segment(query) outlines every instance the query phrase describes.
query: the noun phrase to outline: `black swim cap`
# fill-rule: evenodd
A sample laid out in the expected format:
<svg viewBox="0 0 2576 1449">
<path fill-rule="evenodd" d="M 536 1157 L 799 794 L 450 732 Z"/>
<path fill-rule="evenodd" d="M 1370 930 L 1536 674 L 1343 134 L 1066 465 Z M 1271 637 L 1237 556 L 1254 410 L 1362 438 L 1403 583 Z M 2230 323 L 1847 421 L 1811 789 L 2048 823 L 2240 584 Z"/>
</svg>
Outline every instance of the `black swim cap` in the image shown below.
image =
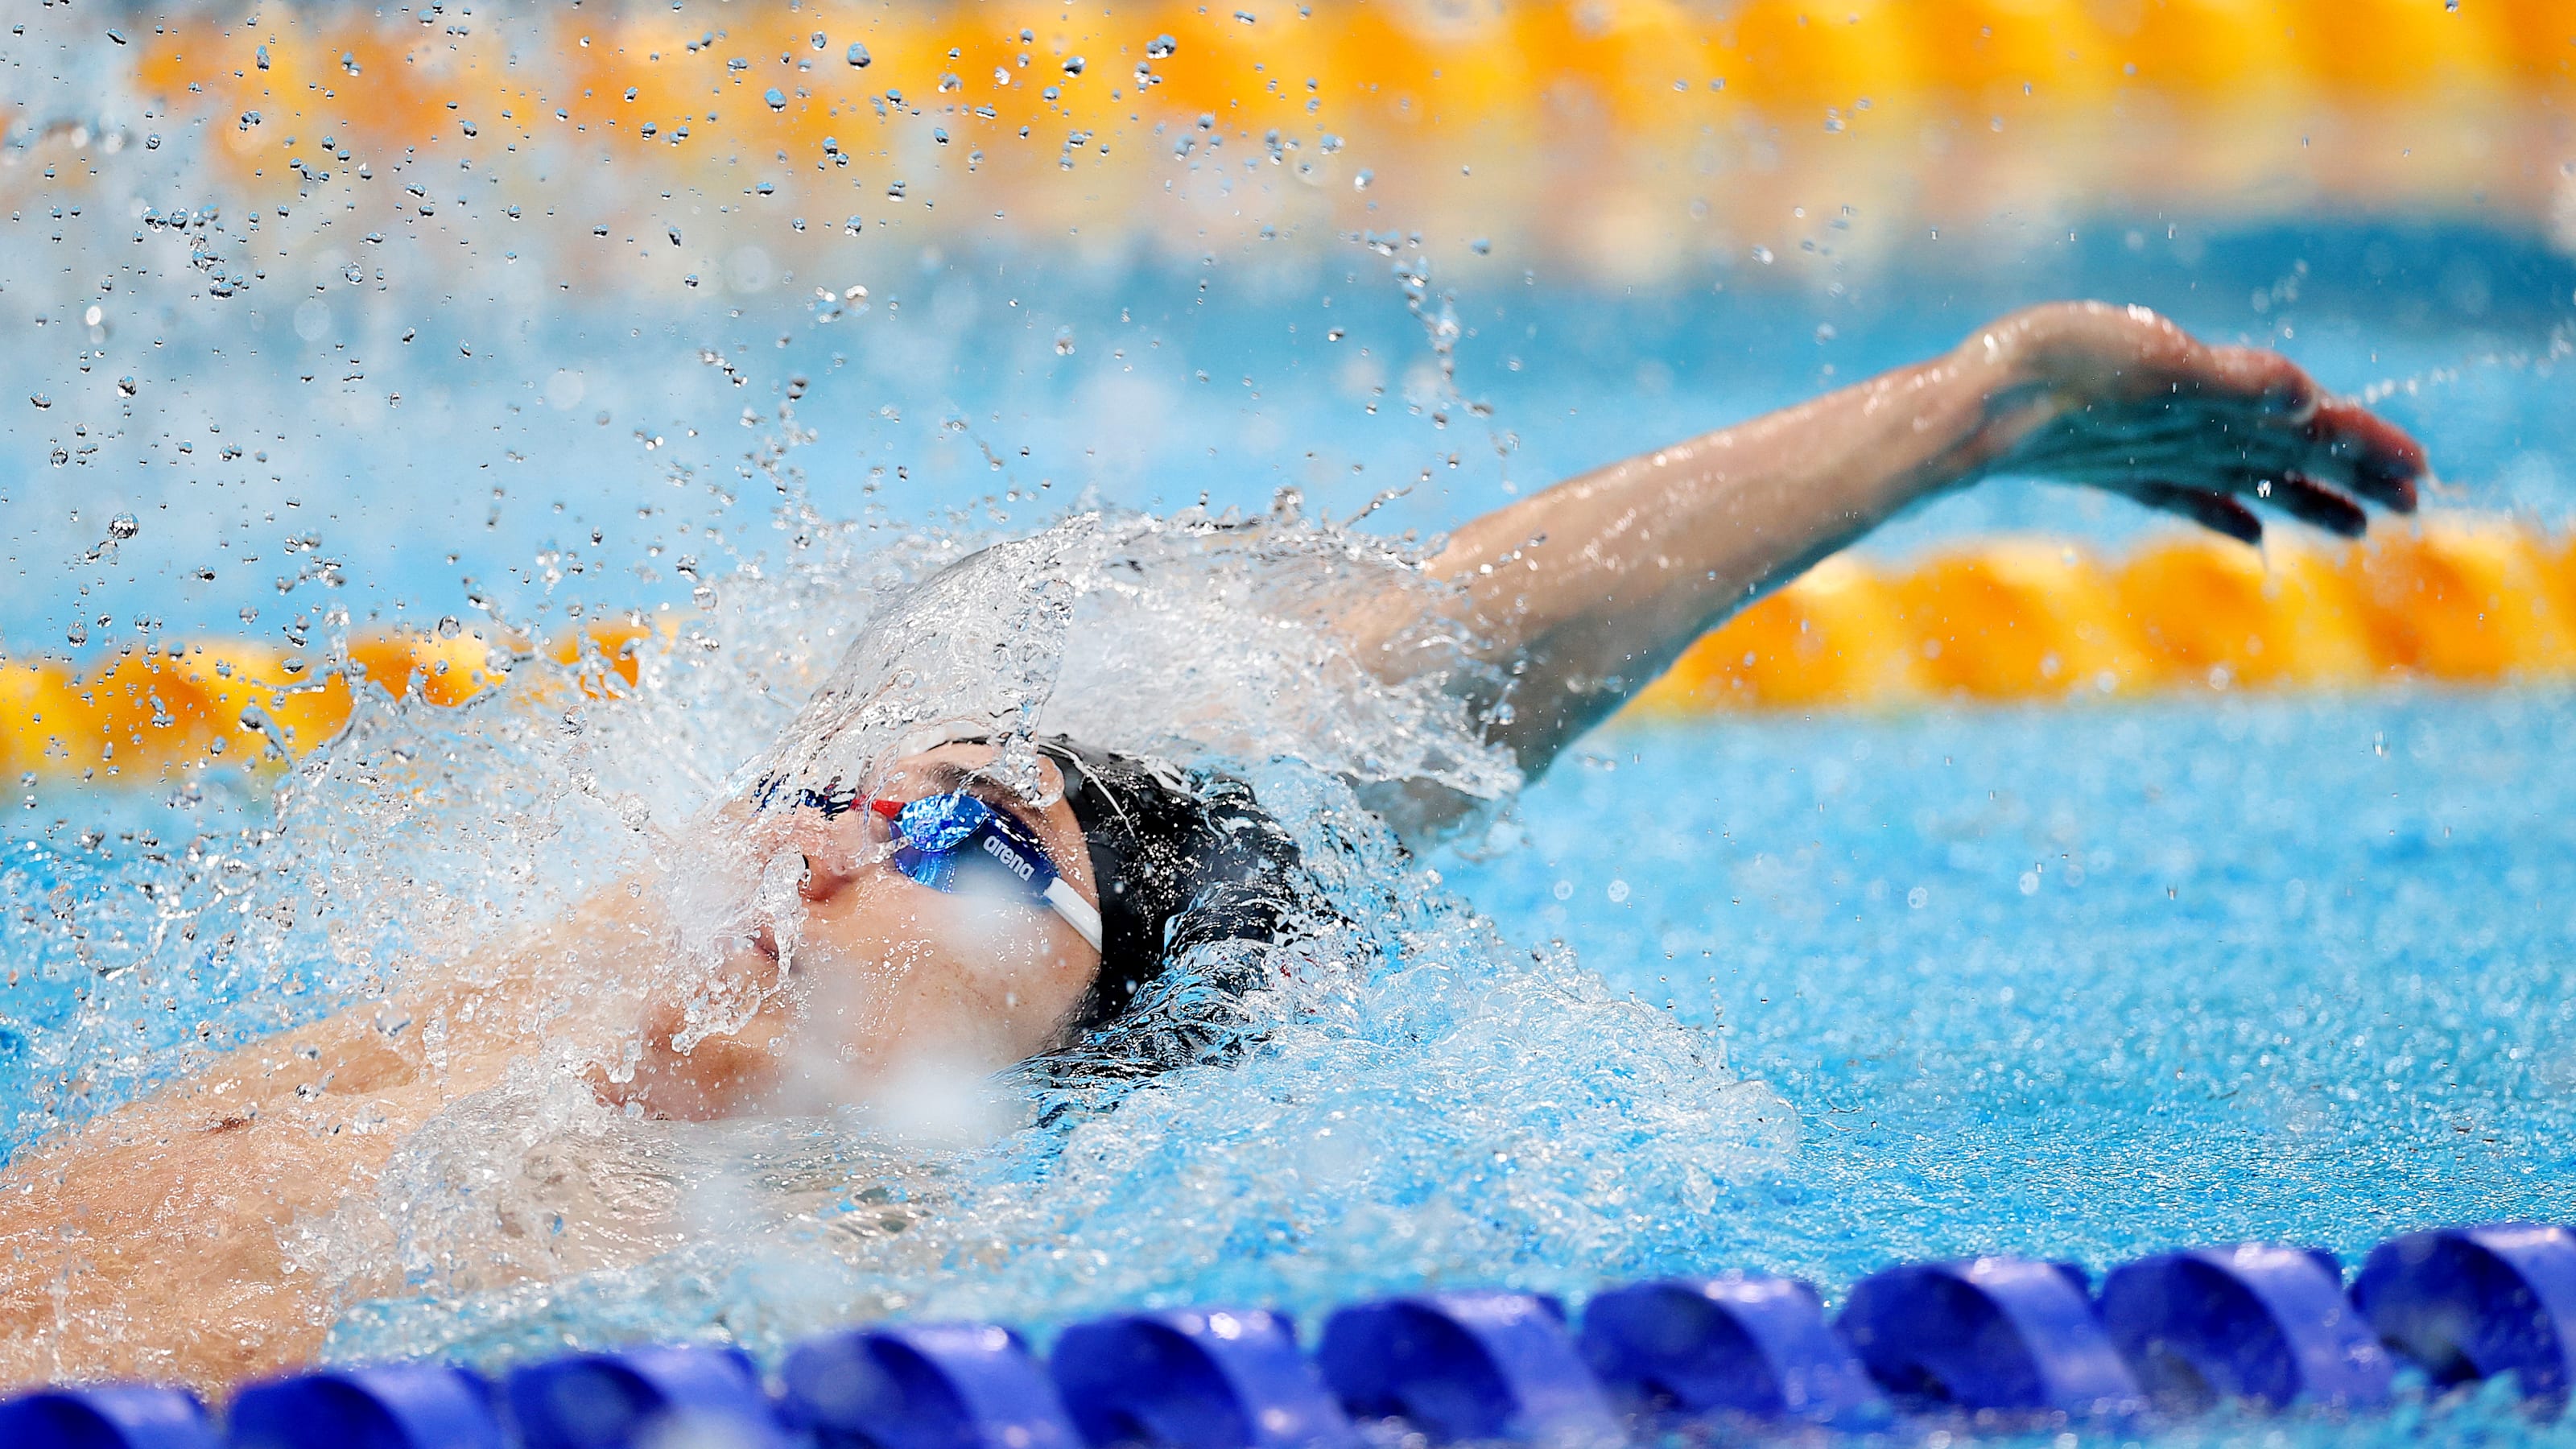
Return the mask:
<svg viewBox="0 0 2576 1449">
<path fill-rule="evenodd" d="M 1111 1023 L 1129 1010 L 1177 957 L 1198 946 L 1225 940 L 1274 942 L 1302 893 L 1299 849 L 1283 827 L 1255 802 L 1249 785 L 1223 774 L 1185 770 L 1166 761 L 1097 750 L 1058 736 L 1034 742 L 1038 751 L 1056 763 L 1064 776 L 1065 798 L 1084 833 L 1098 891 L 1102 922 L 1101 967 L 1092 995 L 1070 1027 L 1076 1037 Z"/>
</svg>

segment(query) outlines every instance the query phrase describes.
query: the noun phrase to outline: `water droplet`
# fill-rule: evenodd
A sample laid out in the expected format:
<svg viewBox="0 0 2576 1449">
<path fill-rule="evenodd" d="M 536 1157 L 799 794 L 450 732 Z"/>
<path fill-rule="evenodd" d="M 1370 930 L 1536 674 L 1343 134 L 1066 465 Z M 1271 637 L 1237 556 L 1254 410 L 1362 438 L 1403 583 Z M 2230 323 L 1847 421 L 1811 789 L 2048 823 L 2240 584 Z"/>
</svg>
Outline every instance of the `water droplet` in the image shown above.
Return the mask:
<svg viewBox="0 0 2576 1449">
<path fill-rule="evenodd" d="M 1623 904 L 1631 897 L 1631 886 L 1623 879 L 1614 879 L 1609 885 L 1606 892 L 1608 900 L 1614 904 Z"/>
<path fill-rule="evenodd" d="M 2039 877 L 2035 872 L 2025 871 L 2018 876 L 2017 887 L 2020 893 L 2025 896 L 2035 895 L 2039 887 Z"/>
<path fill-rule="evenodd" d="M 1909 908 L 1918 910 L 1924 908 L 1928 901 L 1928 890 L 1920 885 L 1909 890 L 1906 898 Z"/>
<path fill-rule="evenodd" d="M 89 636 L 88 626 L 85 620 L 75 619 L 66 630 L 66 639 L 70 644 L 77 646 L 85 644 Z"/>
<path fill-rule="evenodd" d="M 1366 190 L 1373 182 L 1373 170 L 1367 169 L 1362 169 L 1354 175 L 1352 184 L 1355 190 Z"/>
<path fill-rule="evenodd" d="M 1338 342 L 1346 336 L 1346 329 L 1339 327 L 1333 327 L 1327 331 L 1327 342 Z"/>
<path fill-rule="evenodd" d="M 864 45 L 854 42 L 848 48 L 846 54 L 847 63 L 854 68 L 866 68 L 871 62 L 872 58 Z"/>
<path fill-rule="evenodd" d="M 136 379 L 131 376 L 126 376 L 119 379 L 115 387 L 121 396 L 128 398 L 134 397 L 139 390 Z"/>
<path fill-rule="evenodd" d="M 787 103 L 787 98 L 783 91 L 776 87 L 771 87 L 764 93 L 764 99 L 767 105 L 774 111 L 782 111 Z"/>
<path fill-rule="evenodd" d="M 624 93 L 623 99 L 627 102 L 632 103 L 637 99 L 639 93 L 638 88 L 633 87 L 629 87 Z"/>
<path fill-rule="evenodd" d="M 1069 55 L 1064 58 L 1064 74 L 1069 75 L 1082 75 L 1082 57 L 1077 55 Z"/>
<path fill-rule="evenodd" d="M 1147 46 L 1146 55 L 1152 59 L 1164 59 L 1175 53 L 1177 49 L 1177 41 L 1171 34 L 1161 34 Z"/>
<path fill-rule="evenodd" d="M 450 614 L 439 619 L 435 627 L 439 638 L 452 640 L 460 635 L 463 627 L 460 620 Z"/>
<path fill-rule="evenodd" d="M 1054 340 L 1054 349 L 1058 355 L 1071 355 L 1075 350 L 1074 334 L 1070 326 L 1064 326 L 1057 330 Z"/>
<path fill-rule="evenodd" d="M 107 525 L 109 537 L 119 542 L 135 538 L 139 533 L 139 520 L 131 512 L 122 512 L 113 516 Z"/>
<path fill-rule="evenodd" d="M 1775 261 L 1775 254 L 1767 247 L 1758 245 L 1752 248 L 1751 255 L 1760 264 L 1769 265 Z"/>
<path fill-rule="evenodd" d="M 1556 900 L 1562 901 L 1569 900 L 1573 893 L 1573 882 L 1569 879 L 1560 879 L 1554 883 L 1551 893 Z"/>
<path fill-rule="evenodd" d="M 825 33 L 819 31 L 812 34 L 810 41 L 813 48 L 817 50 L 822 50 L 826 48 L 828 43 Z"/>
<path fill-rule="evenodd" d="M 38 409 L 49 409 L 52 405 L 50 397 L 44 394 L 35 394 L 30 397 L 31 404 Z"/>
</svg>

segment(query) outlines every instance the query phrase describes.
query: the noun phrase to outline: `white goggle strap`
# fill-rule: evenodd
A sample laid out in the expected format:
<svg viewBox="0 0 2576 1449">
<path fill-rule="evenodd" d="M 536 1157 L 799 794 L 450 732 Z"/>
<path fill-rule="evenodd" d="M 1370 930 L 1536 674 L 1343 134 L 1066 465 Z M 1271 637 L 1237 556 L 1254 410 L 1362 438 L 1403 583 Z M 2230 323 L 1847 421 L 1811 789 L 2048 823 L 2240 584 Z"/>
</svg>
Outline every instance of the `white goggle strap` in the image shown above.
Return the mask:
<svg viewBox="0 0 2576 1449">
<path fill-rule="evenodd" d="M 1043 894 L 1046 901 L 1060 916 L 1075 928 L 1095 951 L 1102 948 L 1102 921 L 1099 912 L 1059 875 L 1050 881 Z"/>
</svg>

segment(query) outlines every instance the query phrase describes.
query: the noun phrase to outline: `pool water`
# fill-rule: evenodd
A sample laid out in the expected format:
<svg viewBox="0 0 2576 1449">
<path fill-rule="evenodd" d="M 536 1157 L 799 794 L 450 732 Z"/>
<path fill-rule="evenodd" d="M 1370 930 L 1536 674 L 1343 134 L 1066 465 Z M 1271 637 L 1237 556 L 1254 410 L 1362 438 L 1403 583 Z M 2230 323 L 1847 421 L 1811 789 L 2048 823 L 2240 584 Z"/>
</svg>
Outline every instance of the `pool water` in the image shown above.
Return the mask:
<svg viewBox="0 0 2576 1449">
<path fill-rule="evenodd" d="M 1579 1296 L 1603 1280 L 1722 1267 L 1766 1268 L 1838 1286 L 1891 1259 L 2012 1251 L 2106 1266 L 2163 1246 L 2262 1238 L 2357 1252 L 2397 1230 L 2456 1221 L 2576 1217 L 2576 1042 L 2568 969 L 2576 912 L 2557 885 L 2576 855 L 2557 757 L 2576 742 L 2576 699 L 2513 691 L 2321 700 L 2219 696 L 2137 705 L 1608 729 L 1471 844 L 1416 862 L 1390 926 L 1413 937 L 1330 1050 L 1309 1041 L 1177 1077 L 1071 1129 L 1026 1128 L 977 1153 L 911 1153 L 810 1123 L 732 1132 L 698 1128 L 584 1150 L 652 1193 L 693 1178 L 759 1182 L 743 1237 L 676 1232 L 647 1263 L 506 1280 L 420 1267 L 422 1291 L 353 1305 L 333 1338 L 338 1356 L 447 1349 L 506 1359 L 561 1343 L 714 1332 L 765 1345 L 866 1313 L 978 1314 L 1041 1326 L 1128 1303 L 1257 1300 L 1309 1311 L 1382 1287 L 1504 1283 Z M 20 1105 L 64 1101 L 28 1078 L 34 1042 L 116 1049 L 123 1028 L 73 1000 L 74 953 L 117 950 L 112 924 L 81 940 L 27 918 L 60 893 L 112 902 L 132 889 L 134 841 L 92 853 L 20 851 L 10 876 L 18 981 L 5 992 Z M 298 1010 L 264 977 L 239 1021 Z M 1467 901 L 1500 933 L 1482 965 L 1442 959 L 1483 939 Z M 515 1119 L 525 1101 L 462 1115 L 450 1135 Z"/>
<path fill-rule="evenodd" d="M 1701 1227 L 1700 1261 L 1757 1264 L 1839 1284 L 1889 1259 L 2005 1251 L 2109 1265 L 2163 1246 L 2266 1238 L 2357 1253 L 2396 1231 L 2449 1222 L 2576 1216 L 2575 907 L 2560 888 L 2576 846 L 2558 761 L 2576 736 L 2576 711 L 2564 696 L 2503 693 L 2320 701 L 2219 697 L 2115 709 L 1739 721 L 1705 728 L 1614 731 L 1523 800 L 1528 845 L 1450 877 L 1515 936 L 1574 941 L 1611 986 L 1720 1032 L 1738 1069 L 1779 1089 L 1802 1123 L 1799 1156 Z"/>
<path fill-rule="evenodd" d="M 1174 153 L 1175 193 L 1122 241 L 928 226 L 984 201 L 919 131 L 867 166 L 864 236 L 791 214 L 757 154 L 683 173 L 611 168 L 590 192 L 545 180 L 570 149 L 385 154 L 259 201 L 203 162 L 251 119 L 157 118 L 83 18 L 44 22 L 52 121 L 12 132 L 0 316 L 27 343 L 0 356 L 0 516 L 20 583 L 0 599 L 7 660 L 229 638 L 330 657 L 368 630 L 563 630 L 634 610 L 680 618 L 631 698 L 569 703 L 532 664 L 512 690 L 455 711 L 364 695 L 349 733 L 290 772 L 233 758 L 136 788 L 27 767 L 0 842 L 0 1153 L 92 1117 L 245 1041 L 419 983 L 639 862 L 638 823 L 685 822 L 776 738 L 892 581 L 1095 507 L 1141 539 L 1195 503 L 1258 515 L 1286 488 L 1316 517 L 1421 540 L 1559 477 L 1933 354 L 2001 310 L 2060 295 L 2148 303 L 2210 338 L 2276 346 L 2420 435 L 2444 479 L 2427 506 L 2560 527 L 2576 508 L 2576 261 L 2527 217 L 2478 208 L 2412 216 L 2177 210 L 2107 191 L 1952 225 L 1938 246 L 1833 176 L 1797 199 L 1822 250 L 1726 246 L 1632 284 L 1500 227 L 1484 239 L 1392 185 L 1262 227 Z M 295 1227 L 298 1269 L 329 1285 L 334 1359 L 453 1353 L 486 1364 L 645 1338 L 724 1338 L 767 1352 L 827 1326 L 897 1314 L 1053 1326 L 1134 1305 L 1257 1301 L 1301 1312 L 1432 1283 L 1583 1293 L 1608 1280 L 1742 1266 L 1843 1286 L 1890 1260 L 2008 1251 L 2105 1267 L 2155 1249 L 2258 1237 L 2353 1252 L 2413 1226 L 2575 1216 L 2576 697 L 2537 688 L 2274 698 L 2219 691 L 2062 707 L 1614 723 L 1467 837 L 1406 853 L 1333 775 L 1361 755 L 1477 761 L 1477 747 L 1409 702 L 1320 687 L 1237 607 L 1248 594 L 1290 599 L 1346 541 L 1324 526 L 1227 578 L 1161 557 L 1166 596 L 1070 636 L 1049 715 L 1109 742 L 1150 743 L 1187 686 L 1228 688 L 1218 746 L 1301 837 L 1343 916 L 1222 1059 L 1088 1094 L 1014 1080 L 951 1090 L 942 1119 L 835 1116 L 703 1125 L 631 1121 L 534 1067 L 406 1141 L 373 1199 Z M 1865 546 L 1889 559 L 2006 530 L 2126 548 L 2175 526 L 2103 495 L 2006 479 L 1904 518 Z M 2569 1440 L 2494 1405 L 2370 1420 L 2367 1434 Z M 602 266 L 588 215 L 613 203 L 647 216 L 645 257 Z M 2222 1417 L 2157 1442 L 2266 1440 L 2279 1425 Z M 208 295 L 209 265 L 246 274 L 233 296 Z"/>
</svg>

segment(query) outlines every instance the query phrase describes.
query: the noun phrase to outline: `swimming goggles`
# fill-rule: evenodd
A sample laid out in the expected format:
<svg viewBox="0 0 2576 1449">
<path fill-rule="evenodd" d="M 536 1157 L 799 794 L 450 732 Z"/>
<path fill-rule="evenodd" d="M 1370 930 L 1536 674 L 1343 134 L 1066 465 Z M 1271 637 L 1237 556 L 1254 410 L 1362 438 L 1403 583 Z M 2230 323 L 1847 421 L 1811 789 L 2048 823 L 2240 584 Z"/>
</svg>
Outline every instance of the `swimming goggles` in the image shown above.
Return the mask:
<svg viewBox="0 0 2576 1449">
<path fill-rule="evenodd" d="M 915 882 L 952 895 L 968 888 L 977 878 L 1006 880 L 1069 923 L 1097 951 L 1102 945 L 1102 924 L 1099 912 L 1062 878 L 1038 840 L 1019 819 L 968 793 L 942 793 L 906 802 L 882 799 L 866 800 L 866 809 L 890 822 L 900 842 L 892 858 L 896 870 Z M 836 816 L 859 803 L 854 797 L 806 791 L 804 802 Z"/>
</svg>

